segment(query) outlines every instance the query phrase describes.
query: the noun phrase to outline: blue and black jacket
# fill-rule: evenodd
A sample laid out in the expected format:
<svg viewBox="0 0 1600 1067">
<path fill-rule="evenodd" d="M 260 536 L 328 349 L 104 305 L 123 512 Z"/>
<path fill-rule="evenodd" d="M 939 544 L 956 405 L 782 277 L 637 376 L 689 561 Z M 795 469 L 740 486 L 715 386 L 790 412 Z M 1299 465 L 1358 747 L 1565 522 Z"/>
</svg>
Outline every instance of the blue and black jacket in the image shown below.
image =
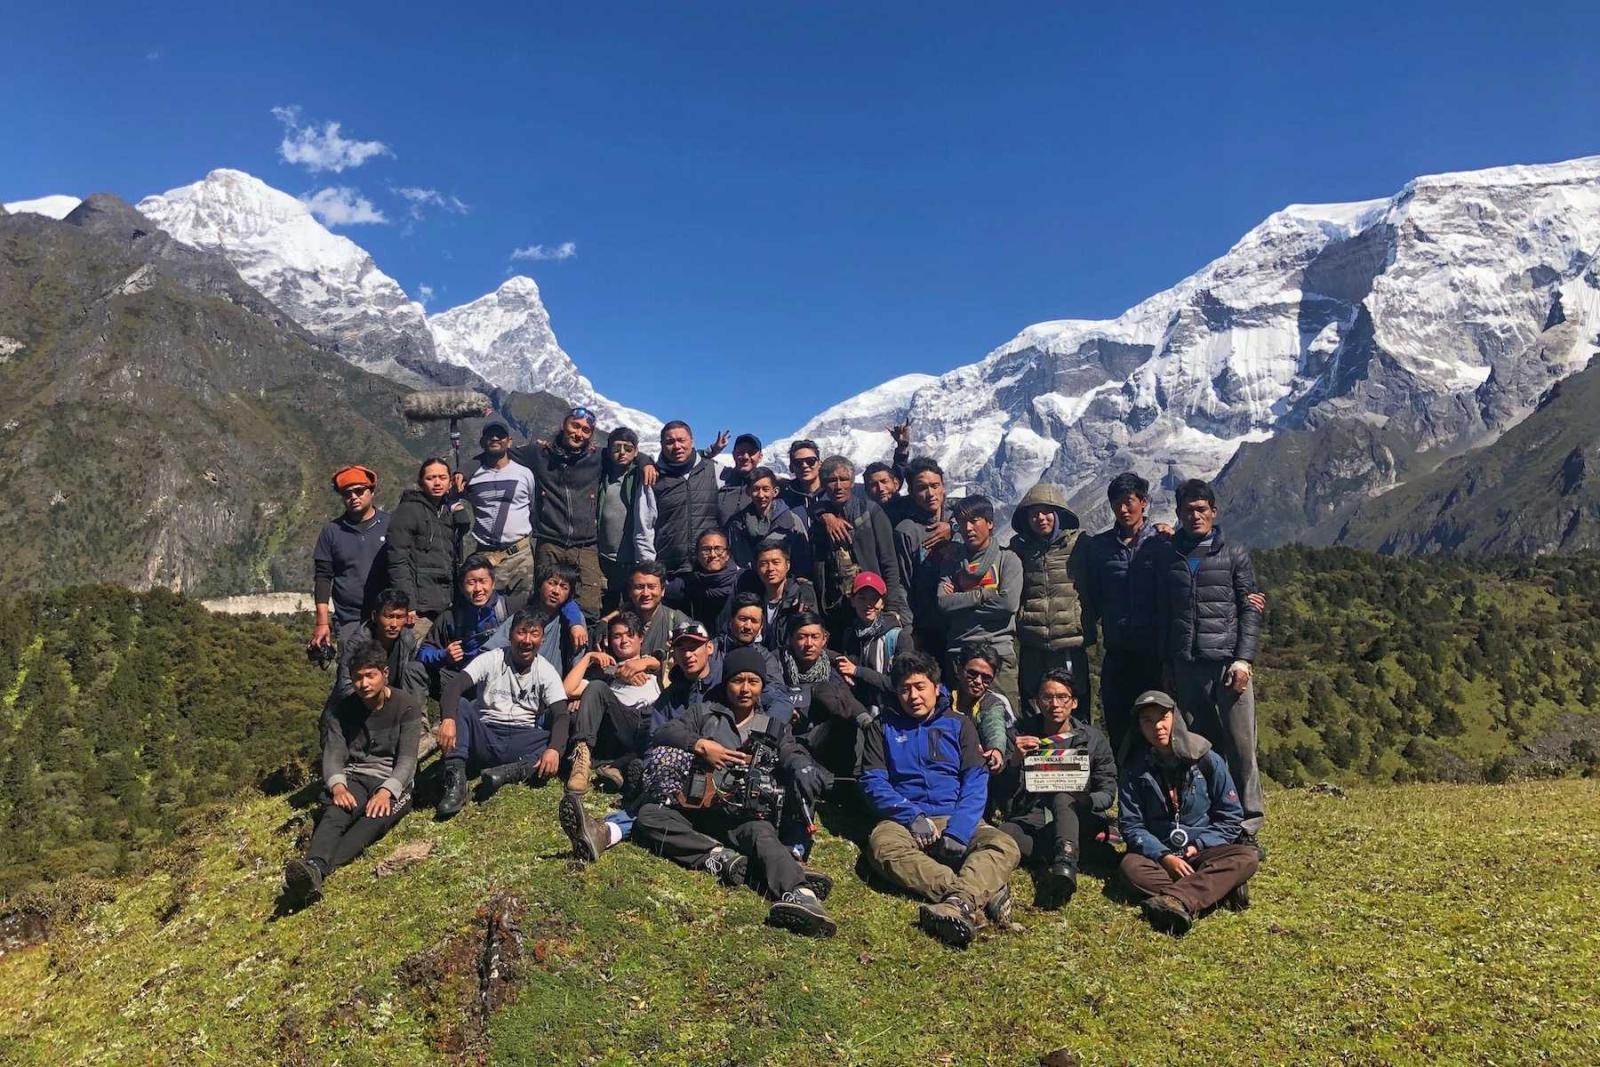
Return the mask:
<svg viewBox="0 0 1600 1067">
<path fill-rule="evenodd" d="M 1242 830 L 1243 809 L 1226 763 L 1201 735 L 1175 730 L 1172 741 L 1175 760 L 1165 766 L 1148 745 L 1140 745 L 1121 775 L 1119 785 L 1119 827 L 1128 849 L 1156 861 L 1176 850 L 1169 843 L 1170 833 L 1178 825 L 1187 832 L 1189 843 L 1201 850 L 1237 842 Z M 1173 812 L 1173 794 L 1177 800 L 1177 813 Z"/>
<path fill-rule="evenodd" d="M 897 709 L 887 709 L 878 723 L 864 731 L 859 783 L 878 816 L 908 827 L 921 815 L 949 818 L 944 834 L 964 846 L 971 843 L 985 812 L 989 776 L 981 754 L 977 729 L 972 720 L 953 711 L 947 692 L 941 689 L 938 704 L 928 717 L 918 720 Z"/>
</svg>

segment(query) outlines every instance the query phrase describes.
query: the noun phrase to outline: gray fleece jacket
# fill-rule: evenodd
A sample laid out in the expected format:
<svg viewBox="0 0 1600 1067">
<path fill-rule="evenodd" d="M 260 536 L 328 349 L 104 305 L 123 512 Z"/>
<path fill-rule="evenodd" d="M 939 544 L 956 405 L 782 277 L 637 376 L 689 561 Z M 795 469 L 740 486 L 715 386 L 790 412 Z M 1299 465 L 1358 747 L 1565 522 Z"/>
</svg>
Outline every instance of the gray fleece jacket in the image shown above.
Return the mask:
<svg viewBox="0 0 1600 1067">
<path fill-rule="evenodd" d="M 937 607 L 946 619 L 949 648 L 957 648 L 968 643 L 987 643 L 1001 656 L 1014 656 L 1015 617 L 1020 603 L 1024 578 L 1022 564 L 1016 555 L 1002 548 L 992 537 L 989 544 L 979 553 L 950 557 L 942 568 L 937 597 Z"/>
</svg>

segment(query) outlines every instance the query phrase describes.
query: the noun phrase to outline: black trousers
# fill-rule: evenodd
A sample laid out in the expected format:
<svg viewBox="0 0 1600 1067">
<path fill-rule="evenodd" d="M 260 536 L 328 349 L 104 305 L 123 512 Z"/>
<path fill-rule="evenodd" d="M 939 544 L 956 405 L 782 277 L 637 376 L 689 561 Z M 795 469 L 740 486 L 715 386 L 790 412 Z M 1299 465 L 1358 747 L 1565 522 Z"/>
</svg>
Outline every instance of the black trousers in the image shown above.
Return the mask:
<svg viewBox="0 0 1600 1067">
<path fill-rule="evenodd" d="M 754 888 L 764 888 L 771 896 L 781 896 L 804 885 L 803 870 L 799 862 L 780 839 L 777 829 L 765 821 L 753 819 L 733 820 L 716 811 L 696 812 L 692 818 L 684 810 L 651 802 L 639 810 L 631 835 L 633 842 L 690 870 L 700 867 L 715 848 L 725 844 L 751 858 L 746 882 Z"/>
<path fill-rule="evenodd" d="M 1138 730 L 1132 714 L 1133 701 L 1144 691 L 1163 688 L 1163 663 L 1158 655 L 1137 650 L 1107 648 L 1103 655 L 1100 684 L 1103 726 L 1119 766 L 1126 760 L 1128 741 Z"/>
<path fill-rule="evenodd" d="M 630 707 L 622 703 L 608 685 L 592 681 L 584 688 L 573 724 L 573 740 L 587 743 L 595 760 L 606 760 L 620 758 L 638 751 L 644 709 Z"/>
<path fill-rule="evenodd" d="M 998 828 L 1013 838 L 1020 850 L 1023 862 L 1051 863 L 1059 857 L 1077 864 L 1081 855 L 1081 837 L 1084 829 L 1096 834 L 1107 825 L 1105 817 L 1094 813 L 1086 796 L 1068 793 L 1044 794 L 1034 808 L 1008 817 Z"/>
<path fill-rule="evenodd" d="M 353 861 L 370 845 L 379 839 L 410 810 L 410 797 L 393 801 L 390 815 L 383 818 L 370 818 L 364 815 L 365 806 L 373 793 L 381 786 L 381 782 L 352 775 L 347 778 L 346 787 L 356 799 L 356 808 L 348 811 L 332 803 L 331 791 L 324 791 L 322 798 L 324 808 L 313 833 L 307 858 L 318 860 L 328 873 Z"/>
</svg>

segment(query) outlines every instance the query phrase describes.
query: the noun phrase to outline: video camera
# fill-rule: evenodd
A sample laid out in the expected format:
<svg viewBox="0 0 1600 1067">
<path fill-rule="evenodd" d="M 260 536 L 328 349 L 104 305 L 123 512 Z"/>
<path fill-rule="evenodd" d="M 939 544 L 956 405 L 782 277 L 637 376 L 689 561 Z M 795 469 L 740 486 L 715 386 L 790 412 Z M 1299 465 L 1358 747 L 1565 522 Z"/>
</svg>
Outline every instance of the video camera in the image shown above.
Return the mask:
<svg viewBox="0 0 1600 1067">
<path fill-rule="evenodd" d="M 730 814 L 762 820 L 777 826 L 780 820 L 785 789 L 778 779 L 779 753 L 777 740 L 768 732 L 753 733 L 740 749 L 752 757 L 748 764 L 731 764 L 714 772 L 713 781 L 717 796 L 717 804 Z"/>
<path fill-rule="evenodd" d="M 325 644 L 312 644 L 307 646 L 306 651 L 307 658 L 310 663 L 316 665 L 319 669 L 326 670 L 337 662 L 338 656 L 338 650 L 335 644 L 331 641 Z"/>
</svg>

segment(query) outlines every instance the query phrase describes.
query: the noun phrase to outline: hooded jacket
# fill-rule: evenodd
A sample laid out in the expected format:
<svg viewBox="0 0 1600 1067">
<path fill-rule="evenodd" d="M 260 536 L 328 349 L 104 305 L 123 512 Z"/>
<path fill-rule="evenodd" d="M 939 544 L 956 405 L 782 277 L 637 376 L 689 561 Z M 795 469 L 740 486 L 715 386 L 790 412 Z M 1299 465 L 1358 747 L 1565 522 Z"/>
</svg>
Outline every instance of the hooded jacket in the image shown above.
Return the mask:
<svg viewBox="0 0 1600 1067">
<path fill-rule="evenodd" d="M 465 500 L 452 501 L 447 497 L 436 501 L 421 489 L 412 488 L 405 491 L 390 518 L 383 558 L 386 586 L 407 593 L 414 612 L 431 617 L 449 608 L 454 598 L 455 572 L 462 560 L 461 551 L 463 539 L 471 527 L 472 511 Z"/>
<path fill-rule="evenodd" d="M 1205 542 L 1196 543 L 1181 534 L 1162 543 L 1156 556 L 1160 589 L 1158 603 L 1163 655 L 1168 659 L 1188 661 L 1253 661 L 1258 655 L 1262 615 L 1245 598 L 1258 590 L 1249 553 L 1244 546 L 1226 542 L 1219 525 Z"/>
<path fill-rule="evenodd" d="M 747 569 L 753 566 L 757 550 L 761 543 L 771 538 L 781 539 L 789 548 L 792 572 L 809 576 L 813 570 L 812 554 L 808 522 L 803 512 L 796 511 L 780 499 L 775 499 L 768 517 L 762 518 L 755 513 L 753 503 L 749 503 L 730 517 L 723 526 L 733 561 L 741 568 Z"/>
<path fill-rule="evenodd" d="M 1022 564 L 1022 588 L 1016 621 L 1016 636 L 1021 645 L 1053 651 L 1082 646 L 1085 642 L 1082 604 L 1078 590 L 1083 555 L 1079 549 L 1081 531 L 1077 515 L 1069 508 L 1061 487 L 1041 482 L 1029 490 L 1012 513 L 1011 525 L 1015 532 L 1008 548 Z M 1056 527 L 1049 539 L 1041 539 L 1026 520 L 1028 510 L 1042 507 L 1052 509 L 1056 515 Z"/>
<path fill-rule="evenodd" d="M 1165 764 L 1148 744 L 1139 743 L 1118 781 L 1119 825 L 1127 849 L 1157 861 L 1176 850 L 1167 843 L 1173 827 L 1180 824 L 1189 836 L 1189 843 L 1202 850 L 1236 842 L 1242 831 L 1243 810 L 1227 765 L 1204 737 L 1175 727 L 1172 739 L 1173 761 Z M 1176 791 L 1179 811 L 1174 815 L 1168 793 L 1168 782 Z"/>
<path fill-rule="evenodd" d="M 889 672 L 896 655 L 913 649 L 914 641 L 909 632 L 890 616 L 881 614 L 870 626 L 862 627 L 859 623 L 830 634 L 830 650 L 848 658 L 856 664 L 855 695 L 862 704 L 876 713 L 894 700 Z"/>
<path fill-rule="evenodd" d="M 987 802 L 989 776 L 980 751 L 977 732 L 972 720 L 951 710 L 948 695 L 941 691 L 936 709 L 924 719 L 915 719 L 897 708 L 886 713 L 876 725 L 864 731 L 859 784 L 878 816 L 909 827 L 920 815 L 949 817 L 944 833 L 962 845 L 970 844 L 982 819 Z"/>
<path fill-rule="evenodd" d="M 680 470 L 662 460 L 658 464 L 658 475 L 654 490 L 656 513 L 654 528 L 654 556 L 670 573 L 686 571 L 691 567 L 696 541 L 703 532 L 721 529 L 718 507 L 718 483 L 714 464 L 697 456 Z"/>
</svg>

